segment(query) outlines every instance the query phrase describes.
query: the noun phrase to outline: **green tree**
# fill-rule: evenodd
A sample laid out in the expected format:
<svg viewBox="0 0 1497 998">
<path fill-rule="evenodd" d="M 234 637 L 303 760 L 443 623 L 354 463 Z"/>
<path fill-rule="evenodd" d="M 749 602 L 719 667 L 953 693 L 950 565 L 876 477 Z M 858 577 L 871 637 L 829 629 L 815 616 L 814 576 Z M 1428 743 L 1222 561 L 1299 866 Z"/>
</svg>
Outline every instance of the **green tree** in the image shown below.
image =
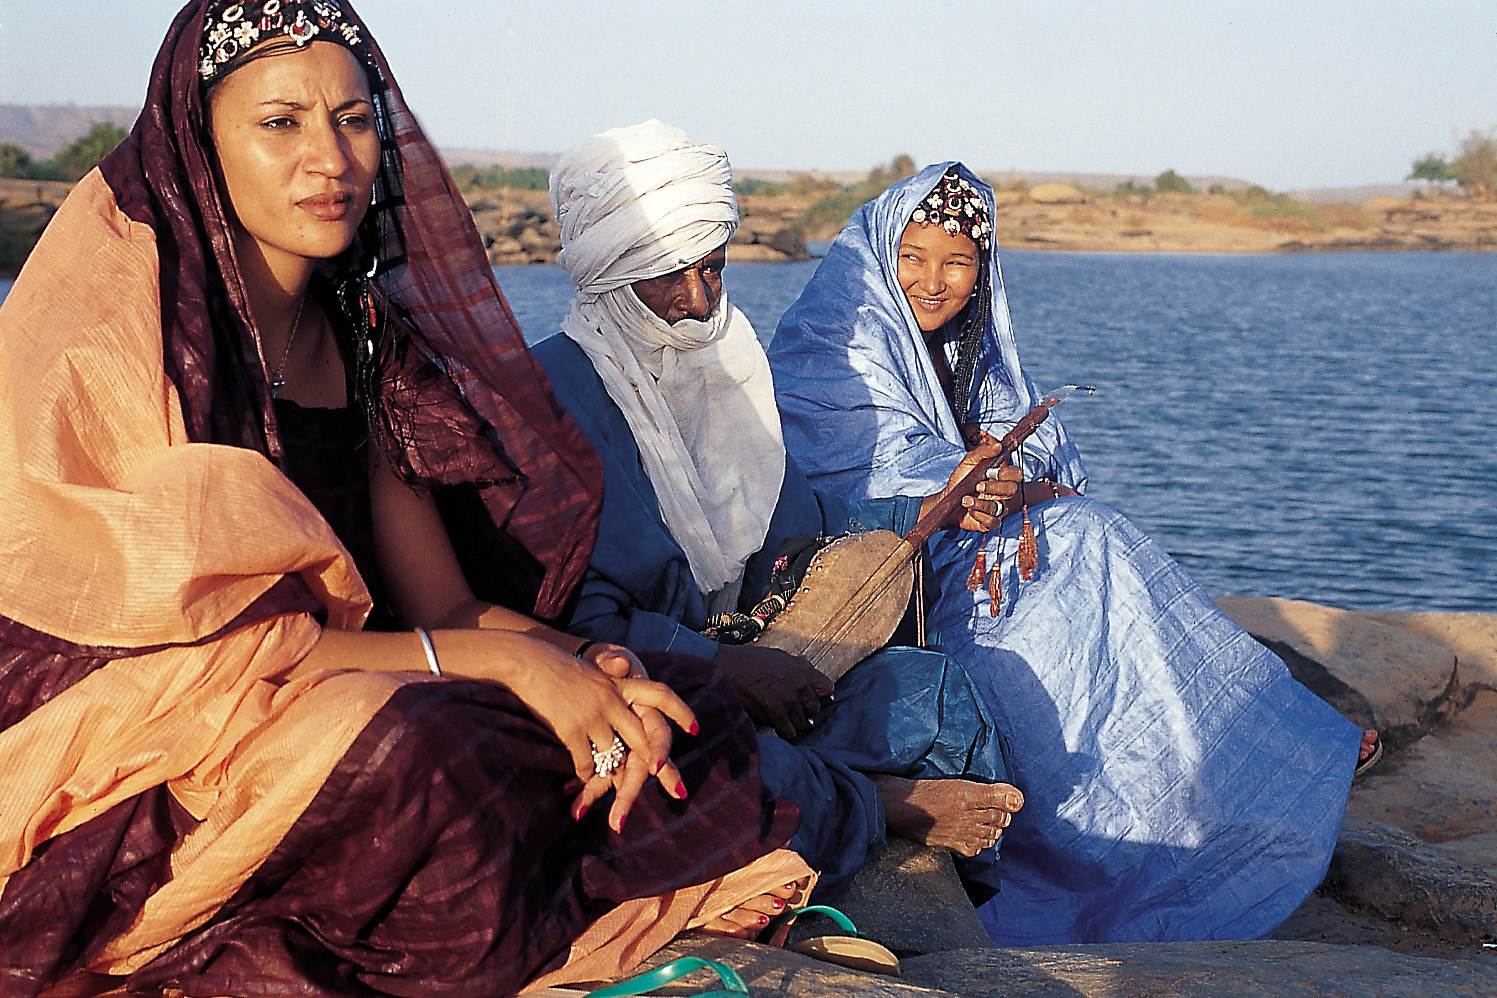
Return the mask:
<svg viewBox="0 0 1497 998">
<path fill-rule="evenodd" d="M 1420 180 L 1432 183 L 1442 183 L 1452 179 L 1449 171 L 1450 165 L 1443 156 L 1435 153 L 1431 153 L 1413 163 L 1411 172 L 1405 180 L 1413 181 Z"/>
<path fill-rule="evenodd" d="M 1175 192 L 1187 194 L 1198 193 L 1184 177 L 1179 176 L 1173 169 L 1168 169 L 1155 177 L 1155 189 L 1160 192 Z"/>
<path fill-rule="evenodd" d="M 3 142 L 0 146 L 0 177 L 27 177 L 34 165 L 30 152 L 15 143 Z"/>
<path fill-rule="evenodd" d="M 1486 133 L 1474 130 L 1460 145 L 1459 155 L 1450 163 L 1449 174 L 1465 192 L 1478 196 L 1489 196 L 1497 192 L 1497 130 Z"/>
<path fill-rule="evenodd" d="M 53 158 L 52 165 L 59 174 L 67 179 L 76 180 L 83 176 L 127 137 L 127 132 L 118 126 L 107 122 L 94 123 L 87 133 L 66 147 Z"/>
</svg>

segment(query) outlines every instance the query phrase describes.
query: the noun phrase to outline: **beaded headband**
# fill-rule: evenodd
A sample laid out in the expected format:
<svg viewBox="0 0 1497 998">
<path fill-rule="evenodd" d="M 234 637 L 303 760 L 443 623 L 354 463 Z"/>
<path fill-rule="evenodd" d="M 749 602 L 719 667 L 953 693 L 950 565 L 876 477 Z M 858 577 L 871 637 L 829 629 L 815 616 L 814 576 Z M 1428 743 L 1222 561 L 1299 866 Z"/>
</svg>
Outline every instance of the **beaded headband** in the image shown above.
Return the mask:
<svg viewBox="0 0 1497 998">
<path fill-rule="evenodd" d="M 953 167 L 947 171 L 933 190 L 917 206 L 911 216 L 913 222 L 924 224 L 940 224 L 950 235 L 964 235 L 971 239 L 985 255 L 989 249 L 992 229 L 985 203 L 973 184 L 961 177 Z"/>
<path fill-rule="evenodd" d="M 200 50 L 199 75 L 204 86 L 210 86 L 247 61 L 262 54 L 272 54 L 290 47 L 301 48 L 316 40 L 336 42 L 351 50 L 364 66 L 373 66 L 370 54 L 360 35 L 359 26 L 347 20 L 337 0 L 261 0 L 254 2 L 219 1 L 209 5 L 205 12 Z M 282 38 L 282 43 L 251 55 L 251 50 L 261 43 Z"/>
</svg>

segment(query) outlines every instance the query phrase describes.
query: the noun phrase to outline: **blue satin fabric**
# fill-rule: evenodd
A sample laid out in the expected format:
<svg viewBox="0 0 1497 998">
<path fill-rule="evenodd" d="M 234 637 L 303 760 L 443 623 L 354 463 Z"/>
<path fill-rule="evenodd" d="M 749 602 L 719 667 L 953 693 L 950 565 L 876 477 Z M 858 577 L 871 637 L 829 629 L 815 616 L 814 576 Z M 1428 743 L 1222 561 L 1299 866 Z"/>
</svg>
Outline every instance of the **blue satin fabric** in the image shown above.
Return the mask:
<svg viewBox="0 0 1497 998">
<path fill-rule="evenodd" d="M 770 792 L 799 806 L 803 820 L 790 846 L 820 873 L 816 898 L 832 899 L 885 844 L 885 812 L 871 773 L 919 779 L 959 776 L 985 782 L 1011 782 L 1003 745 L 984 703 L 961 666 L 936 651 L 888 647 L 856 666 L 837 685 L 835 702 L 818 713 L 815 729 L 792 743 L 773 736 L 760 737 L 762 777 Z M 706 610 L 683 553 L 665 526 L 630 429 L 581 349 L 566 336 L 553 336 L 534 347 L 558 398 L 598 450 L 604 469 L 604 501 L 597 543 L 567 629 L 580 636 L 622 644 L 637 651 L 674 651 L 712 659 L 718 644 L 696 632 L 706 624 Z M 747 561 L 743 589 L 749 606 L 767 591 L 772 565 L 784 539 L 800 535 L 844 533 L 851 529 L 910 530 L 918 516 L 920 497 L 847 501 L 815 493 L 794 461 L 788 459 L 781 493 L 763 549 Z M 986 894 L 999 888 L 998 848 L 958 861 L 958 870 L 974 891 Z"/>
<path fill-rule="evenodd" d="M 1021 581 L 1015 565 L 1020 518 L 1011 516 L 992 535 L 940 534 L 928 545 L 940 592 L 929 615 L 937 646 L 965 665 L 1011 744 L 1011 765 L 1028 802 L 1005 837 L 1003 891 L 979 910 L 990 936 L 1004 944 L 1264 937 L 1321 882 L 1337 837 L 1360 741 L 1360 730 L 1294 681 L 1280 661 L 1229 620 L 1163 550 L 1103 503 L 1075 496 L 1032 508 L 1040 565 L 1032 580 Z M 891 189 L 857 213 L 781 324 L 769 349 L 789 449 L 817 487 L 852 499 L 887 492 L 930 491 L 944 483 L 965 449 L 895 275 L 898 240 L 915 204 L 932 189 L 947 165 L 942 163 Z M 1037 394 L 1020 369 L 995 252 L 991 259 L 993 312 L 972 417 L 998 436 L 1031 406 Z M 1083 491 L 1086 473 L 1064 428 L 1052 417 L 1024 450 L 1026 478 L 1048 477 Z M 979 547 L 1002 574 L 1003 609 L 992 617 L 986 591 L 970 592 L 965 584 Z"/>
</svg>

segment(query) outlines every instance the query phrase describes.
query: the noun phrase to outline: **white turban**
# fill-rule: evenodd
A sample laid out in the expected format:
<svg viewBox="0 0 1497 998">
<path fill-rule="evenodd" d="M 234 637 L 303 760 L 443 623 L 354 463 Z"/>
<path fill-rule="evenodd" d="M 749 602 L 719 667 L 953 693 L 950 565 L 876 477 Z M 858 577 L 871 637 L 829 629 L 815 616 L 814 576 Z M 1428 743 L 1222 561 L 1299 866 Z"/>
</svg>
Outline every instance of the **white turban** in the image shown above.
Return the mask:
<svg viewBox="0 0 1497 998">
<path fill-rule="evenodd" d="M 706 320 L 684 319 L 670 325 L 646 308 L 631 287 L 634 282 L 673 273 L 704 258 L 729 240 L 739 221 L 727 156 L 716 147 L 693 144 L 681 131 L 653 120 L 633 127 L 610 130 L 576 145 L 562 156 L 550 178 L 550 196 L 563 247 L 557 258 L 578 290 L 561 329 L 587 353 L 609 394 L 629 423 L 668 528 L 687 556 L 697 586 L 718 608 L 735 602 L 745 560 L 762 547 L 784 477 L 785 451 L 768 362 L 749 321 L 722 296 Z"/>
<path fill-rule="evenodd" d="M 599 295 L 639 280 L 666 275 L 698 261 L 729 240 L 739 221 L 728 156 L 716 147 L 692 144 L 682 131 L 653 120 L 632 127 L 613 129 L 577 144 L 563 155 L 550 177 L 550 200 L 563 245 L 557 259 L 579 291 Z"/>
</svg>

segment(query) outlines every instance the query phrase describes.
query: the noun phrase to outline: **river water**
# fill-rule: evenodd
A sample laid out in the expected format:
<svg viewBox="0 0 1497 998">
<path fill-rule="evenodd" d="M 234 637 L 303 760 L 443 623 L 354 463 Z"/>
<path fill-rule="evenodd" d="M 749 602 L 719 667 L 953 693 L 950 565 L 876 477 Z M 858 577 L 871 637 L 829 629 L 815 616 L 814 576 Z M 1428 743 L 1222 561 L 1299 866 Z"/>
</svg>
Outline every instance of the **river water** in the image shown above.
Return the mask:
<svg viewBox="0 0 1497 998">
<path fill-rule="evenodd" d="M 1022 362 L 1042 388 L 1071 381 L 1099 386 L 1098 395 L 1067 402 L 1056 412 L 1076 438 L 1091 475 L 1090 495 L 1118 508 L 1155 537 L 1214 595 L 1285 595 L 1353 609 L 1497 610 L 1497 254 L 1350 254 L 1250 256 L 1067 254 L 1013 251 L 1003 258 Z M 727 292 L 765 337 L 816 268 L 809 263 L 729 265 Z M 571 296 L 566 276 L 554 265 L 497 269 L 500 281 L 528 338 L 540 339 L 556 329 Z"/>
</svg>

